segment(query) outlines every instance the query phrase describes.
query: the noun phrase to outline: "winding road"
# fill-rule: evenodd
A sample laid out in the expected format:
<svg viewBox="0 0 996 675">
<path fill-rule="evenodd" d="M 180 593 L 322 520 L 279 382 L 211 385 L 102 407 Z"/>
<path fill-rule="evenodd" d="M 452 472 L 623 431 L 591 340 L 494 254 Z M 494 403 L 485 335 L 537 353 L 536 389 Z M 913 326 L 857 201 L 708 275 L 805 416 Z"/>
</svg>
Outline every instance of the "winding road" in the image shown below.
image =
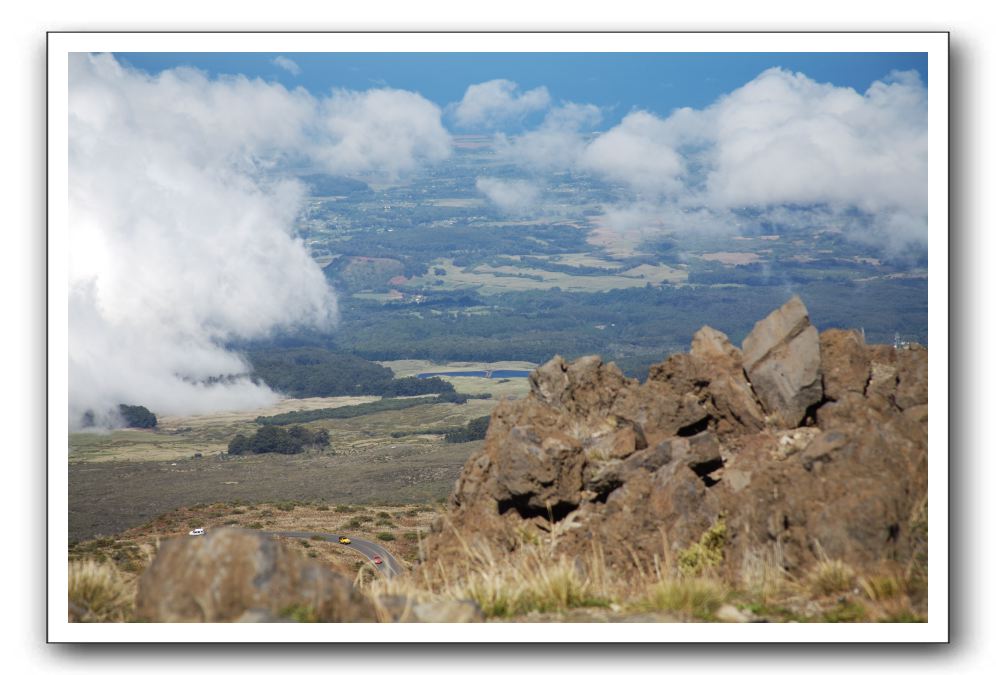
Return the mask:
<svg viewBox="0 0 996 675">
<path fill-rule="evenodd" d="M 375 568 L 388 577 L 402 574 L 405 570 L 402 564 L 385 548 L 373 542 L 356 538 L 350 536 L 351 544 L 339 544 L 345 547 L 353 549 L 363 554 L 373 563 L 373 557 L 379 555 L 383 561 L 381 565 L 374 564 Z M 306 539 L 319 539 L 338 544 L 339 537 L 344 535 L 332 534 L 317 532 L 291 531 L 271 531 L 266 534 L 286 537 Z"/>
</svg>

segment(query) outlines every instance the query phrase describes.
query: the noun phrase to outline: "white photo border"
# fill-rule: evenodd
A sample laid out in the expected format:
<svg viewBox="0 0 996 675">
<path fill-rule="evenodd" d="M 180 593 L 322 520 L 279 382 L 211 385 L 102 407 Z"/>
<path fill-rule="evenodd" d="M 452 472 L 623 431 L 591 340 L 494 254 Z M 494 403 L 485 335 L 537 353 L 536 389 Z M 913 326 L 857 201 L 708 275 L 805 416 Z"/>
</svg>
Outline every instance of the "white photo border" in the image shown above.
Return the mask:
<svg viewBox="0 0 996 675">
<path fill-rule="evenodd" d="M 48 34 L 48 156 L 48 477 L 47 549 L 48 553 L 47 634 L 48 642 L 210 642 L 214 643 L 341 642 L 577 642 L 880 643 L 949 642 L 949 378 L 949 204 L 949 107 L 948 32 L 422 32 L 384 32 L 53 32 Z M 338 624 L 333 632 L 321 624 L 90 624 L 67 622 L 68 471 L 66 438 L 68 433 L 68 55 L 72 52 L 743 52 L 918 52 L 928 54 L 928 334 L 930 338 L 929 391 L 931 413 L 928 457 L 929 541 L 928 623 L 916 624 L 665 624 L 597 624 L 544 624 L 543 631 L 530 624 L 450 624 L 443 630 L 436 624 Z"/>
</svg>

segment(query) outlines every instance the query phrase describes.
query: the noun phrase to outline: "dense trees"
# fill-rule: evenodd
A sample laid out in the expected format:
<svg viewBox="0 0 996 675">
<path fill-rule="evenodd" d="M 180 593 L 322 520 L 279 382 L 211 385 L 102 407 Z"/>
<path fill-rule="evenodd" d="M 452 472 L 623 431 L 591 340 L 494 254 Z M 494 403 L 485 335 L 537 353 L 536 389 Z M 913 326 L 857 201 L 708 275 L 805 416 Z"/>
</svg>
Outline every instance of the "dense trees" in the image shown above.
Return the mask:
<svg viewBox="0 0 996 675">
<path fill-rule="evenodd" d="M 297 426 L 286 429 L 274 426 L 264 426 L 253 435 L 248 437 L 241 434 L 235 436 L 230 442 L 228 448 L 229 454 L 239 455 L 244 454 L 276 453 L 283 454 L 297 454 L 303 452 L 307 447 L 322 448 L 328 446 L 330 438 L 328 431 L 322 429 L 314 431 L 302 426 Z"/>
<path fill-rule="evenodd" d="M 438 378 L 396 378 L 390 369 L 361 357 L 312 347 L 286 349 L 258 346 L 248 353 L 256 376 L 276 390 L 294 397 L 315 397 L 357 395 L 408 396 L 453 392 L 452 385 Z"/>
<path fill-rule="evenodd" d="M 157 425 L 157 419 L 155 415 L 144 406 L 119 404 L 119 412 L 126 426 L 134 428 L 155 428 Z"/>
<path fill-rule="evenodd" d="M 337 350 L 379 360 L 415 358 L 441 362 L 523 360 L 542 363 L 558 353 L 568 358 L 597 353 L 607 360 L 618 360 L 630 375 L 643 377 L 647 363 L 657 362 L 670 353 L 687 350 L 694 332 L 706 324 L 723 331 L 738 345 L 757 321 L 797 292 L 805 302 L 817 328 L 864 327 L 869 342 L 891 343 L 894 331 L 922 343 L 926 343 L 926 279 L 881 279 L 859 283 L 821 280 L 765 286 L 734 285 L 721 287 L 671 286 L 617 290 L 598 293 L 531 291 L 482 296 L 471 291 L 440 293 L 426 291 L 427 301 L 417 306 L 393 306 L 349 298 L 341 301 L 342 322 L 335 336 Z"/>
<path fill-rule="evenodd" d="M 462 427 L 456 427 L 446 431 L 444 435 L 445 441 L 449 443 L 462 443 L 471 441 L 484 439 L 489 425 L 490 416 L 482 416 L 472 420 Z"/>
</svg>

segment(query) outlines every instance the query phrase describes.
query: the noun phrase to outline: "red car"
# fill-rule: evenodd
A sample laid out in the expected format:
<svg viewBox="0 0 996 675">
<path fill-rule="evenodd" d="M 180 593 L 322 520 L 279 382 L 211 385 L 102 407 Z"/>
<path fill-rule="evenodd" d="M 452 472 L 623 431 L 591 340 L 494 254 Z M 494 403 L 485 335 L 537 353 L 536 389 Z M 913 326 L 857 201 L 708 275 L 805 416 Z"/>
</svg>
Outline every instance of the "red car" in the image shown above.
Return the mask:
<svg viewBox="0 0 996 675">
<path fill-rule="evenodd" d="M 383 563 L 383 559 L 378 555 L 376 555 L 372 558 L 372 562 L 377 565 L 379 565 Z"/>
</svg>

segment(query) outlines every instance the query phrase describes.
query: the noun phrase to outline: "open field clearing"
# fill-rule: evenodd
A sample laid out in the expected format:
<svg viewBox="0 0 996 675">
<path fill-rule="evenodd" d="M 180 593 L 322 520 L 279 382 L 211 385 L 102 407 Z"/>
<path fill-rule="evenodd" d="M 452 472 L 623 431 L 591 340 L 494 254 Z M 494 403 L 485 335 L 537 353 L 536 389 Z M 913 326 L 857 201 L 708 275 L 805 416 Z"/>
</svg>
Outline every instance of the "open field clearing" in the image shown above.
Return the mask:
<svg viewBox="0 0 996 675">
<path fill-rule="evenodd" d="M 559 264 L 568 265 L 581 268 L 587 267 L 598 268 L 606 268 L 617 269 L 623 267 L 623 263 L 612 260 L 608 260 L 593 256 L 587 253 L 572 253 L 554 256 L 550 256 L 550 260 Z M 508 256 L 519 260 L 522 256 Z"/>
<path fill-rule="evenodd" d="M 427 372 L 450 372 L 492 370 L 534 370 L 538 365 L 525 361 L 475 362 L 456 362 L 436 363 L 426 360 L 412 360 L 379 361 L 381 365 L 391 368 L 398 378 L 416 375 Z M 452 383 L 457 392 L 472 395 L 490 393 L 495 401 L 505 398 L 520 398 L 529 392 L 528 378 L 509 378 L 455 377 L 440 376 L 442 380 Z"/>
<path fill-rule="evenodd" d="M 587 238 L 588 243 L 602 248 L 608 256 L 622 258 L 628 258 L 638 254 L 638 247 L 648 235 L 654 235 L 660 228 L 655 224 L 650 224 L 646 226 L 635 226 L 623 229 L 607 226 L 603 216 L 590 216 L 586 219 L 594 226 Z"/>
<path fill-rule="evenodd" d="M 488 295 L 514 291 L 560 289 L 566 292 L 598 292 L 616 289 L 639 288 L 648 284 L 683 283 L 687 278 L 687 272 L 664 265 L 643 265 L 624 274 L 595 276 L 570 274 L 533 268 L 481 265 L 468 269 L 456 267 L 449 259 L 433 262 L 433 267 L 445 269 L 446 274 L 441 276 L 427 275 L 414 280 L 429 283 L 443 282 L 437 288 L 444 290 L 475 289 L 483 295 Z"/>
<path fill-rule="evenodd" d="M 113 461 L 69 464 L 69 536 L 71 541 L 111 535 L 145 523 L 163 513 L 186 506 L 221 501 L 261 502 L 294 500 L 362 503 L 428 503 L 446 498 L 466 459 L 483 444 L 482 440 L 458 445 L 407 436 L 388 445 L 374 443 L 358 446 L 355 455 L 314 454 L 284 455 L 215 456 L 171 462 L 149 461 Z"/>
</svg>

